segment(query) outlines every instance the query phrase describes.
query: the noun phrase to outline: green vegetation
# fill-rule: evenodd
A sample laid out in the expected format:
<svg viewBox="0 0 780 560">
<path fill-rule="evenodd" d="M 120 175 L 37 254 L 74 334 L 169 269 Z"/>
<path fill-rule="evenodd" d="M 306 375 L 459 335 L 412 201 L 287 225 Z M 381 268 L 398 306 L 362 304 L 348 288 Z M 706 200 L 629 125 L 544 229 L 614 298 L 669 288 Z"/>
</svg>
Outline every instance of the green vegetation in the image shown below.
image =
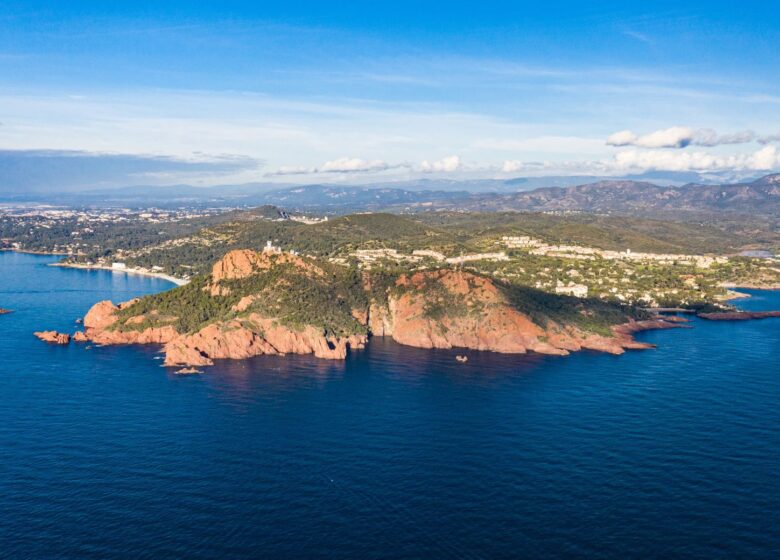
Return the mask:
<svg viewBox="0 0 780 560">
<path fill-rule="evenodd" d="M 635 307 L 593 298 L 583 299 L 569 296 L 552 294 L 532 288 L 504 283 L 502 287 L 508 299 L 516 309 L 526 314 L 536 323 L 544 327 L 551 320 L 559 324 L 576 326 L 582 330 L 608 336 L 612 333 L 610 327 L 623 323 L 632 318 L 637 320 L 649 318 L 649 314 Z"/>
<path fill-rule="evenodd" d="M 255 312 L 263 316 L 275 318 L 283 325 L 296 330 L 312 325 L 333 336 L 346 336 L 359 333 L 365 334 L 366 330 L 352 315 L 352 309 L 366 309 L 368 302 L 359 273 L 356 269 L 341 269 L 337 267 L 325 267 L 324 274 L 320 275 L 299 268 L 292 264 L 279 264 L 270 269 L 242 279 L 226 281 L 220 284 L 229 289 L 231 294 L 250 295 L 255 299 L 243 314 Z"/>
<path fill-rule="evenodd" d="M 252 313 L 277 320 L 281 324 L 294 330 L 301 330 L 311 324 L 329 335 L 342 336 L 367 332 L 352 315 L 352 309 L 366 309 L 369 297 L 362 287 L 361 277 L 357 269 L 318 265 L 322 274 L 299 268 L 292 264 L 279 264 L 245 278 L 223 281 L 220 286 L 227 289 L 227 295 L 210 295 L 209 285 L 210 277 L 203 275 L 197 277 L 189 284 L 166 292 L 142 298 L 136 303 L 118 312 L 119 320 L 114 328 L 134 330 L 171 325 L 180 333 L 193 333 L 209 324 L 234 319 L 245 320 Z M 245 310 L 238 312 L 232 308 L 245 296 L 252 296 L 253 301 Z M 145 316 L 143 322 L 124 324 L 126 320 L 141 315 Z"/>
<path fill-rule="evenodd" d="M 180 333 L 192 333 L 211 323 L 231 318 L 233 314 L 231 308 L 241 299 L 237 293 L 226 296 L 211 296 L 206 289 L 208 278 L 200 275 L 187 285 L 142 298 L 136 303 L 117 312 L 119 319 L 114 328 L 121 328 L 125 330 L 142 330 L 149 327 L 159 327 L 170 324 Z M 140 315 L 146 316 L 144 322 L 124 325 L 125 320 Z"/>
<path fill-rule="evenodd" d="M 747 239 L 737 235 L 726 235 L 716 228 L 708 225 L 689 224 L 620 216 L 609 216 L 590 214 L 573 214 L 564 216 L 538 213 L 499 212 L 495 213 L 470 213 L 436 212 L 415 215 L 415 219 L 439 228 L 461 239 L 483 247 L 503 236 L 514 236 L 525 235 L 540 239 L 551 244 L 573 244 L 611 250 L 623 251 L 628 248 L 636 252 L 679 253 L 697 254 L 730 252 L 747 243 Z"/>
<path fill-rule="evenodd" d="M 83 262 L 109 256 L 121 251 L 137 251 L 166 241 L 194 234 L 204 228 L 234 219 L 240 214 L 234 213 L 225 213 L 155 222 L 140 219 L 137 215 L 114 215 L 109 219 L 96 214 L 60 217 L 0 215 L 0 239 L 6 244 L 19 243 L 23 250 L 35 252 L 79 252 L 79 256 L 73 259 Z"/>
<path fill-rule="evenodd" d="M 126 260 L 129 265 L 145 267 L 160 266 L 168 273 L 179 276 L 187 276 L 209 272 L 211 265 L 229 250 L 238 248 L 261 249 L 269 239 L 283 249 L 319 257 L 348 257 L 357 250 L 378 249 L 394 249 L 407 254 L 420 249 L 437 251 L 449 256 L 500 250 L 502 236 L 527 235 L 552 244 L 576 244 L 604 249 L 649 252 L 700 254 L 717 254 L 732 253 L 750 244 L 750 239 L 740 234 L 728 234 L 710 225 L 687 224 L 621 217 L 578 214 L 564 216 L 528 213 L 475 213 L 431 212 L 411 215 L 375 214 L 356 214 L 309 225 L 294 221 L 273 221 L 243 214 L 237 219 L 210 227 L 176 242 L 156 245 L 130 254 Z"/>
</svg>

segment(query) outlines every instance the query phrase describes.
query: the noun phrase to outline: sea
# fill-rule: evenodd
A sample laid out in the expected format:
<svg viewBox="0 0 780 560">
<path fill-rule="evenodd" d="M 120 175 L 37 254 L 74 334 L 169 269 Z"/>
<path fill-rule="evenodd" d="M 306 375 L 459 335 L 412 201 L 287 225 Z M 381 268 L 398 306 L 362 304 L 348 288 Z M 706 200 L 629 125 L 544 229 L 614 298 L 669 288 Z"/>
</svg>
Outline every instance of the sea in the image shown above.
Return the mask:
<svg viewBox="0 0 780 560">
<path fill-rule="evenodd" d="M 688 329 L 646 332 L 639 336 L 659 348 L 616 356 L 584 352 L 565 357 L 499 355 L 469 351 L 465 365 L 454 360 L 458 351 L 414 349 L 378 337 L 343 361 L 325 361 L 304 355 L 220 362 L 201 375 L 181 376 L 162 366 L 158 347 L 49 346 L 33 337 L 33 330 L 75 331 L 78 319 L 98 300 L 120 301 L 174 287 L 164 280 L 108 271 L 73 270 L 49 266 L 57 257 L 0 252 L 0 306 L 14 311 L 0 317 L 0 559 L 315 558 L 363 559 L 380 558 L 606 558 L 779 558 L 780 547 L 780 319 L 715 323 L 694 319 Z M 737 302 L 744 309 L 780 309 L 780 292 L 748 291 L 752 297 Z"/>
</svg>

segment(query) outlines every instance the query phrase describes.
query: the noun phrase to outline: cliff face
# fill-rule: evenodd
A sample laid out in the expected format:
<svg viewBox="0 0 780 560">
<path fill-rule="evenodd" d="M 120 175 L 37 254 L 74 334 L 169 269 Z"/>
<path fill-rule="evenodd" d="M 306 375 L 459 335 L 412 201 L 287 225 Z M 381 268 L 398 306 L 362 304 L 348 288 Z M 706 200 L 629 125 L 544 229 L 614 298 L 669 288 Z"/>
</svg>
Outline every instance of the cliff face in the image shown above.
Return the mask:
<svg viewBox="0 0 780 560">
<path fill-rule="evenodd" d="M 609 336 L 585 331 L 573 325 L 547 320 L 540 324 L 514 306 L 493 281 L 462 271 L 442 270 L 403 276 L 397 282 L 397 295 L 391 295 L 385 307 L 375 305 L 371 307 L 370 324 L 372 334 L 388 335 L 401 344 L 424 348 L 449 348 L 458 347 L 507 353 L 521 353 L 531 352 L 556 355 L 565 355 L 573 351 L 588 349 L 621 355 L 626 349 L 651 348 L 651 345 L 635 342 L 631 336 L 633 332 L 650 328 L 670 328 L 676 325 L 660 320 L 652 322 L 630 322 L 626 325 L 613 328 Z"/>
<path fill-rule="evenodd" d="M 586 349 L 619 354 L 630 348 L 646 348 L 650 345 L 635 342 L 631 335 L 639 330 L 677 326 L 662 320 L 636 322 L 619 313 L 621 326 L 603 329 L 600 334 L 572 322 L 540 313 L 538 308 L 527 310 L 507 292 L 507 288 L 489 279 L 465 272 L 445 269 L 403 275 L 370 297 L 371 282 L 346 275 L 343 269 L 333 269 L 294 255 L 231 251 L 213 267 L 212 274 L 201 283 L 116 306 L 107 300 L 96 304 L 84 318 L 85 333 L 78 336 L 102 344 L 163 344 L 166 366 L 205 366 L 217 359 L 240 359 L 263 354 L 311 354 L 324 359 L 344 359 L 350 349 L 363 348 L 369 335 L 390 336 L 399 343 L 424 348 L 461 348 L 519 354 L 530 352 L 559 355 Z M 597 311 L 573 300 L 566 300 L 569 304 L 586 306 L 572 311 L 575 318 L 593 315 Z"/>
<path fill-rule="evenodd" d="M 282 355 L 290 353 L 297 354 L 314 354 L 317 358 L 332 359 L 345 359 L 349 348 L 362 348 L 366 341 L 365 335 L 355 335 L 344 338 L 326 337 L 319 329 L 309 326 L 299 332 L 276 324 L 274 320 L 251 314 L 245 319 L 210 325 L 191 335 L 174 338 L 165 345 L 166 365 L 211 365 L 214 359 L 241 359 L 263 354 Z"/>
</svg>

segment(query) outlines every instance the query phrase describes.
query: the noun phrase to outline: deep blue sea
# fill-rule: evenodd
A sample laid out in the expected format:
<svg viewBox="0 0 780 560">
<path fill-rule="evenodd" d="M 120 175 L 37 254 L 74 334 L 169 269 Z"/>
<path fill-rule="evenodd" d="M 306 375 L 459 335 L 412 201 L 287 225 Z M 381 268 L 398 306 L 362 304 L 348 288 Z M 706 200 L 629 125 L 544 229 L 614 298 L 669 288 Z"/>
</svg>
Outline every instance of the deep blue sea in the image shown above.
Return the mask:
<svg viewBox="0 0 780 560">
<path fill-rule="evenodd" d="M 163 368 L 152 347 L 52 347 L 30 334 L 39 329 L 75 330 L 74 320 L 100 299 L 119 301 L 172 287 L 166 281 L 101 271 L 77 271 L 46 266 L 54 258 L 0 252 L 0 305 L 15 311 L 0 318 L 0 558 L 466 558 L 778 558 L 780 548 L 780 320 L 713 323 L 696 320 L 693 329 L 644 333 L 641 338 L 659 345 L 658 349 L 618 357 L 583 352 L 566 358 L 469 353 L 468 364 L 455 363 L 454 352 L 415 349 L 376 339 L 342 363 L 290 356 L 221 363 L 199 376 L 178 376 Z M 779 293 L 751 292 L 756 296 L 739 304 L 752 309 L 780 309 Z"/>
</svg>

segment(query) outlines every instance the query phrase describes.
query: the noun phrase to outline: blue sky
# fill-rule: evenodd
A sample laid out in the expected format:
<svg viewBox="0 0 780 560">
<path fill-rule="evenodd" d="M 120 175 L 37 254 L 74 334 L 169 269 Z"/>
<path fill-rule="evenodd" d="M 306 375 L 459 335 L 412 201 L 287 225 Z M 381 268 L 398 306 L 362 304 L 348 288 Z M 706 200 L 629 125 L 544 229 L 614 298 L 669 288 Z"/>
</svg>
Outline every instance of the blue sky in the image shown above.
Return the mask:
<svg viewBox="0 0 780 560">
<path fill-rule="evenodd" d="M 0 182 L 7 169 L 62 168 L 62 158 L 77 157 L 81 171 L 72 185 L 216 183 L 258 181 L 386 181 L 419 177 L 461 178 L 551 174 L 621 174 L 659 169 L 759 173 L 780 169 L 780 49 L 780 16 L 771 3 L 749 3 L 738 8 L 726 2 L 620 2 L 470 3 L 132 2 L 9 2 L 0 11 Z M 35 184 L 5 176 L 6 190 L 44 185 L 45 172 Z M 121 161 L 121 173 L 112 179 L 110 163 Z M 101 172 L 90 178 L 91 161 Z"/>
</svg>

